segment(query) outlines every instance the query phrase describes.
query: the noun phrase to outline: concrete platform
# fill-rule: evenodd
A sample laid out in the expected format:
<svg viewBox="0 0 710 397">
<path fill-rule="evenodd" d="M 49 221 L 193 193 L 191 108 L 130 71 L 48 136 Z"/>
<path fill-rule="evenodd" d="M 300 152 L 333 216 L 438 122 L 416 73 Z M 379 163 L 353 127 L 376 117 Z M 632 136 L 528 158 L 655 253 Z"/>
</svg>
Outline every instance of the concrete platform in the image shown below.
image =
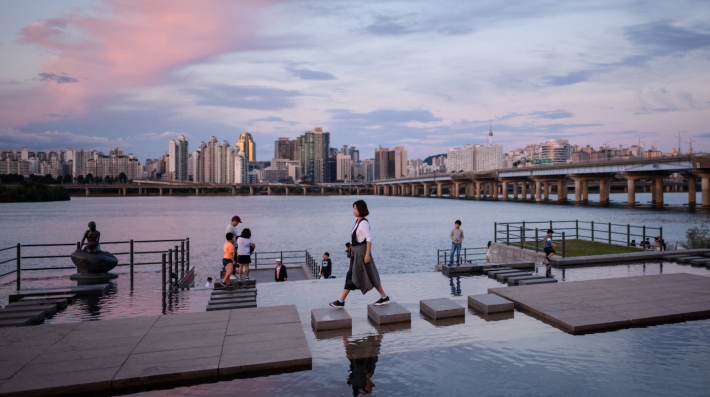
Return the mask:
<svg viewBox="0 0 710 397">
<path fill-rule="evenodd" d="M 493 294 L 482 294 L 478 295 L 474 295 L 468 296 L 468 306 L 482 313 L 487 314 L 506 312 L 515 310 L 513 302 Z"/>
<path fill-rule="evenodd" d="M 51 315 L 56 314 L 57 310 L 57 304 L 43 304 L 37 303 L 29 306 L 11 306 L 0 309 L 0 313 L 9 313 L 27 311 L 44 311 L 46 315 Z"/>
<path fill-rule="evenodd" d="M 507 280 L 507 284 L 510 286 L 518 285 L 519 281 L 525 280 L 529 280 L 544 279 L 545 277 L 541 275 L 537 274 L 538 275 L 523 276 L 509 277 Z"/>
<path fill-rule="evenodd" d="M 313 330 L 317 332 L 347 329 L 352 330 L 352 319 L 345 309 L 329 308 L 323 308 L 319 309 L 311 309 L 311 323 Z"/>
<path fill-rule="evenodd" d="M 507 282 L 507 280 L 511 277 L 529 276 L 533 275 L 533 273 L 527 272 L 517 272 L 515 273 L 509 273 L 497 274 L 496 276 L 496 280 L 498 281 Z"/>
<path fill-rule="evenodd" d="M 482 273 L 487 275 L 489 271 L 506 270 L 513 270 L 512 268 L 508 267 L 502 267 L 500 268 L 496 268 L 484 269 L 482 272 Z"/>
<path fill-rule="evenodd" d="M 36 289 L 20 290 L 8 296 L 10 302 L 15 302 L 25 297 L 61 295 L 90 296 L 103 296 L 110 288 L 110 284 L 96 284 L 94 285 L 85 285 L 65 287 L 40 289 Z"/>
<path fill-rule="evenodd" d="M 48 304 L 55 305 L 59 309 L 63 309 L 67 307 L 68 303 L 67 299 L 44 299 L 46 300 L 27 301 L 13 302 L 8 304 L 6 307 L 16 307 L 31 306 L 39 304 Z"/>
<path fill-rule="evenodd" d="M 45 312 L 40 310 L 36 310 L 32 311 L 23 311 L 6 313 L 0 312 L 0 320 L 25 320 L 29 319 L 32 323 L 36 324 L 40 324 L 44 322 L 45 318 Z"/>
<path fill-rule="evenodd" d="M 73 396 L 82 393 L 109 395 L 129 393 L 137 388 L 143 389 L 170 388 L 182 382 L 200 383 L 231 379 L 257 371 L 284 372 L 311 368 L 312 358 L 296 307 L 289 305 L 227 311 L 188 313 L 29 327 L 0 329 L 0 347 L 5 365 L 0 382 L 0 395 L 26 396 L 53 395 Z"/>
<path fill-rule="evenodd" d="M 382 325 L 405 322 L 411 322 L 411 312 L 396 302 L 385 305 L 379 306 L 372 304 L 367 305 L 368 311 L 368 318 L 378 325 Z"/>
<path fill-rule="evenodd" d="M 76 294 L 69 294 L 65 295 L 61 295 L 41 296 L 27 296 L 20 299 L 19 302 L 32 302 L 36 301 L 55 300 L 66 300 L 67 304 L 72 304 L 76 302 Z"/>
<path fill-rule="evenodd" d="M 31 325 L 31 321 L 32 322 L 30 318 L 25 318 L 27 319 L 4 320 L 0 320 L 0 328 L 13 327 L 27 326 Z M 1 380 L 0 380 L 1 383 L 3 381 Z"/>
<path fill-rule="evenodd" d="M 555 283 L 559 282 L 556 279 L 552 278 L 543 278 L 539 279 L 535 279 L 519 280 L 518 283 L 519 286 L 526 286 L 530 285 L 547 284 Z"/>
<path fill-rule="evenodd" d="M 605 331 L 636 326 L 682 321 L 701 318 L 710 318 L 710 277 L 682 273 L 559 283 L 553 284 L 498 288 L 489 289 L 489 292 L 513 301 L 516 308 L 554 325 L 567 332 L 574 334 Z"/>
<path fill-rule="evenodd" d="M 678 263 L 685 263 L 690 264 L 693 260 L 702 259 L 706 259 L 706 257 L 702 256 L 688 256 L 686 257 L 677 258 L 674 260 Z"/>
<path fill-rule="evenodd" d="M 710 264 L 710 258 L 706 258 L 702 259 L 695 259 L 690 261 L 691 266 L 708 266 L 706 265 Z"/>
<path fill-rule="evenodd" d="M 500 268 L 527 269 L 534 268 L 534 263 L 526 261 L 515 261 L 511 262 L 475 262 L 459 266 L 455 266 L 442 265 L 442 274 L 446 276 L 457 275 L 469 273 L 482 273 L 485 269 Z"/>
<path fill-rule="evenodd" d="M 650 251 L 621 254 L 615 254 L 599 255 L 562 258 L 554 255 L 550 260 L 552 265 L 560 268 L 578 266 L 593 265 L 607 263 L 634 262 L 657 259 L 661 259 L 670 255 L 703 255 L 710 251 L 707 249 L 690 249 L 686 250 L 660 251 Z"/>
<path fill-rule="evenodd" d="M 464 317 L 465 315 L 465 309 L 460 305 L 447 298 L 441 298 L 437 299 L 420 300 L 420 311 L 429 317 L 434 320 L 440 320 L 449 318 Z"/>
<path fill-rule="evenodd" d="M 491 278 L 496 279 L 498 275 L 503 274 L 521 273 L 521 270 L 517 269 L 507 269 L 505 270 L 495 270 L 487 272 L 488 277 Z"/>
</svg>

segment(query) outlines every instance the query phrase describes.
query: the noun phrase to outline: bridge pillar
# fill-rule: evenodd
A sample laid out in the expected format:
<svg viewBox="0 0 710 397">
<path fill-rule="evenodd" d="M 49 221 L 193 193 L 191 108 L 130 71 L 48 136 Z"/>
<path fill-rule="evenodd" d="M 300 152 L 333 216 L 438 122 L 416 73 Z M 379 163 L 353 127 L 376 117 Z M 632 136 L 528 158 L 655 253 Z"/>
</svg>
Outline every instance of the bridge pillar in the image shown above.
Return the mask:
<svg viewBox="0 0 710 397">
<path fill-rule="evenodd" d="M 196 196 L 199 196 L 199 188 L 195 188 Z"/>
<path fill-rule="evenodd" d="M 568 193 L 567 188 L 567 180 L 565 179 L 560 179 L 557 181 L 558 201 L 559 202 L 566 202 L 567 200 Z"/>
<path fill-rule="evenodd" d="M 522 183 L 521 181 L 521 200 L 523 201 L 527 201 L 527 187 L 528 183 L 527 181 L 523 181 Z"/>
<path fill-rule="evenodd" d="M 582 202 L 582 180 L 578 179 L 574 179 L 575 185 L 575 203 L 577 204 L 581 204 Z"/>
<path fill-rule="evenodd" d="M 414 197 L 418 196 L 418 185 L 416 184 L 411 184 L 410 189 L 410 194 L 413 198 Z"/>
<path fill-rule="evenodd" d="M 701 178 L 701 204 L 703 208 L 710 208 L 710 173 L 697 173 Z"/>
<path fill-rule="evenodd" d="M 161 196 L 162 198 L 163 194 L 163 189 L 161 186 L 159 189 L 159 196 Z"/>
<path fill-rule="evenodd" d="M 601 178 L 599 179 L 600 199 L 600 203 L 603 204 L 608 204 L 609 202 L 610 184 L 610 179 L 608 178 Z"/>
<path fill-rule="evenodd" d="M 504 201 L 508 201 L 509 198 L 508 193 L 508 182 L 504 180 L 503 182 L 502 180 L 502 200 Z"/>
<path fill-rule="evenodd" d="M 479 181 L 474 181 L 475 187 L 475 198 L 476 200 L 480 200 L 482 199 L 481 195 L 482 187 L 482 183 Z"/>
<path fill-rule="evenodd" d="M 304 185 L 302 188 L 303 196 L 306 196 L 307 194 L 307 189 Z"/>
<path fill-rule="evenodd" d="M 692 175 L 686 175 L 686 178 L 688 182 L 688 204 L 692 206 L 696 205 L 696 178 L 695 176 L 691 174 Z"/>
<path fill-rule="evenodd" d="M 122 190 L 123 197 L 127 196 L 126 195 L 126 190 L 128 190 L 124 187 Z"/>
<path fill-rule="evenodd" d="M 324 196 L 325 192 L 325 188 L 323 187 L 321 187 L 321 195 Z"/>
<path fill-rule="evenodd" d="M 267 195 L 270 195 L 268 196 L 272 195 L 272 191 L 271 186 L 267 186 Z"/>
<path fill-rule="evenodd" d="M 231 187 L 231 192 L 232 196 L 235 196 L 236 194 L 236 187 L 234 186 Z"/>
<path fill-rule="evenodd" d="M 288 196 L 289 194 L 289 188 L 287 185 L 285 188 L 285 195 Z"/>
<path fill-rule="evenodd" d="M 498 182 L 496 181 L 494 181 L 490 183 L 491 189 L 491 199 L 496 201 L 499 200 L 499 194 L 500 186 Z"/>
<path fill-rule="evenodd" d="M 583 180 L 582 181 L 582 188 L 583 202 L 586 203 L 588 202 L 589 192 L 589 186 L 588 182 L 590 182 L 586 179 L 585 179 Z"/>
<path fill-rule="evenodd" d="M 542 200 L 542 181 L 538 180 L 535 180 L 535 201 L 537 202 L 541 202 Z"/>
<path fill-rule="evenodd" d="M 518 199 L 518 181 L 514 181 L 512 182 L 513 194 L 513 200 L 517 201 Z"/>
<path fill-rule="evenodd" d="M 173 189 L 171 188 L 169 188 L 169 195 L 172 196 Z"/>
<path fill-rule="evenodd" d="M 437 182 L 437 191 L 436 196 L 437 198 L 441 198 L 442 196 L 442 187 L 443 183 L 439 182 Z"/>
<path fill-rule="evenodd" d="M 452 190 L 450 185 L 450 196 L 455 199 L 459 199 L 460 197 L 460 187 L 461 183 L 459 182 L 453 182 L 453 188 Z"/>
<path fill-rule="evenodd" d="M 343 195 L 343 190 L 342 188 L 338 188 L 338 193 L 339 195 Z"/>
<path fill-rule="evenodd" d="M 653 206 L 663 206 L 664 202 L 663 192 L 663 176 L 653 179 Z"/>
<path fill-rule="evenodd" d="M 551 185 L 550 181 L 545 181 L 544 184 L 544 201 L 549 201 L 549 198 L 551 190 Z"/>
</svg>

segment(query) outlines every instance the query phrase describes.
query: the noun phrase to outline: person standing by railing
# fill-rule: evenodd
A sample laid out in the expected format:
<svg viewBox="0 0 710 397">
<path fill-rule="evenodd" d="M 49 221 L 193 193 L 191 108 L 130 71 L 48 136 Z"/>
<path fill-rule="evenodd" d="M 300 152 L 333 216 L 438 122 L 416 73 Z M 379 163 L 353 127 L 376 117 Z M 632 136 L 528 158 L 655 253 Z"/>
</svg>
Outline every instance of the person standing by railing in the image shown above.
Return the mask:
<svg viewBox="0 0 710 397">
<path fill-rule="evenodd" d="M 364 294 L 374 288 L 380 293 L 381 298 L 373 304 L 377 306 L 389 304 L 390 300 L 381 285 L 379 274 L 371 255 L 371 246 L 372 238 L 370 234 L 370 229 L 369 222 L 365 217 L 370 213 L 364 200 L 358 200 L 353 205 L 353 214 L 357 219 L 354 227 L 351 232 L 351 256 L 350 267 L 347 273 L 344 289 L 339 300 L 329 303 L 331 307 L 342 309 L 344 306 L 345 300 L 350 291 L 359 289 Z"/>
<path fill-rule="evenodd" d="M 452 266 L 453 264 L 454 253 L 456 252 L 456 264 L 460 266 L 460 257 L 462 242 L 464 238 L 464 234 L 462 229 L 460 229 L 461 224 L 461 220 L 456 220 L 454 230 L 453 228 L 450 234 L 450 237 L 452 241 L 451 251 L 450 255 L 449 266 Z"/>
<path fill-rule="evenodd" d="M 220 283 L 222 287 L 228 287 L 230 283 L 230 277 L 233 273 L 236 265 L 234 260 L 236 251 L 233 242 L 234 235 L 231 232 L 226 234 L 226 241 L 223 247 L 223 252 L 224 254 L 222 259 L 225 270 L 224 276 L 221 283 Z"/>
<path fill-rule="evenodd" d="M 238 274 L 238 278 L 241 282 L 242 274 L 245 274 L 247 280 L 249 280 L 249 264 L 251 263 L 250 256 L 255 248 L 255 244 L 251 237 L 251 230 L 245 227 L 237 241 L 237 262 L 239 266 Z"/>
</svg>

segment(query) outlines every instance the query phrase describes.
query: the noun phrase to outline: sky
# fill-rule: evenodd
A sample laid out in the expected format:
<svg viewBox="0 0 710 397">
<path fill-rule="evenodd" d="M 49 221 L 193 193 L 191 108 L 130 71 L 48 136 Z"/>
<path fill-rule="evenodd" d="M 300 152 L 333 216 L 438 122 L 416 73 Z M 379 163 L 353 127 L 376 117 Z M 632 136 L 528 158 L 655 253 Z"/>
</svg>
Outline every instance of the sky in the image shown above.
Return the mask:
<svg viewBox="0 0 710 397">
<path fill-rule="evenodd" d="M 257 160 L 271 160 L 278 137 L 294 138 L 318 126 L 331 133 L 331 146 L 355 145 L 363 158 L 372 158 L 375 147 L 405 146 L 410 159 L 442 153 L 452 147 L 485 142 L 491 127 L 494 141 L 508 151 L 560 137 L 580 145 L 635 145 L 667 151 L 681 144 L 684 152 L 692 142 L 694 152 L 710 150 L 710 1 L 659 2 L 615 0 L 577 1 L 338 1 L 216 0 L 194 1 L 153 0 L 99 1 L 77 0 L 0 1 L 0 148 L 7 150 L 80 148 L 104 150 L 118 146 L 142 159 L 159 157 L 168 147 L 168 140 L 185 134 L 192 150 L 212 136 L 234 145 L 241 132 L 250 131 L 257 145 Z"/>
</svg>

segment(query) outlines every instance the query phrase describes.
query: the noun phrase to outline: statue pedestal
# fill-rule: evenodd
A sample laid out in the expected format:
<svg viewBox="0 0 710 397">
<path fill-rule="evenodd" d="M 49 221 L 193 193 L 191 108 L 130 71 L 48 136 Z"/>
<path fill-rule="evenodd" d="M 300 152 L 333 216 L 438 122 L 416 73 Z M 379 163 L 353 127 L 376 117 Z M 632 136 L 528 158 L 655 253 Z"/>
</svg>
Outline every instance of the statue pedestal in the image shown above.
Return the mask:
<svg viewBox="0 0 710 397">
<path fill-rule="evenodd" d="M 118 278 L 118 275 L 113 273 L 97 273 L 91 274 L 81 273 L 77 273 L 70 276 L 70 279 L 76 281 L 78 285 L 106 284 L 110 280 Z"/>
</svg>

